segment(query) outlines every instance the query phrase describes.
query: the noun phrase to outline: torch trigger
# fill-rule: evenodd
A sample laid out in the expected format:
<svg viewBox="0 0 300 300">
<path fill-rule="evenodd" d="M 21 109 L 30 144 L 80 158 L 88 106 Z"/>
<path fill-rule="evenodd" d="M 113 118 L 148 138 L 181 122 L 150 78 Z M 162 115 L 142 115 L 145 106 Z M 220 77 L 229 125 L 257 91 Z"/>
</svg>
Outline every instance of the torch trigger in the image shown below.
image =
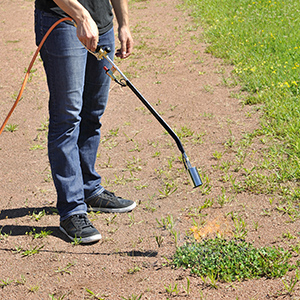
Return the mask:
<svg viewBox="0 0 300 300">
<path fill-rule="evenodd" d="M 116 69 L 117 68 L 113 67 L 110 69 L 109 69 L 105 66 L 104 65 L 104 69 L 107 75 L 114 81 L 120 85 L 120 86 L 125 87 L 126 85 L 125 83 L 120 81 L 114 76 L 114 71 L 115 73 Z"/>
</svg>

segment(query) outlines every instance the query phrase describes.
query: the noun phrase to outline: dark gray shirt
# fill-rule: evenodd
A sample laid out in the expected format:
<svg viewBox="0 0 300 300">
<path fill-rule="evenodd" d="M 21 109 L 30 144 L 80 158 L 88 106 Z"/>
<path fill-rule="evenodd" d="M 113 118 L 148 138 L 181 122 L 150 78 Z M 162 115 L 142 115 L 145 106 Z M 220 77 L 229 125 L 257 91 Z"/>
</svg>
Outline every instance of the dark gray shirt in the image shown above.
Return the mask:
<svg viewBox="0 0 300 300">
<path fill-rule="evenodd" d="M 97 25 L 99 30 L 99 34 L 103 34 L 109 30 L 113 27 L 113 18 L 112 7 L 109 0 L 77 0 L 90 12 L 91 16 Z M 51 13 L 61 18 L 69 16 L 65 12 L 56 5 L 54 1 L 50 0 L 35 0 L 35 8 L 46 12 Z"/>
</svg>

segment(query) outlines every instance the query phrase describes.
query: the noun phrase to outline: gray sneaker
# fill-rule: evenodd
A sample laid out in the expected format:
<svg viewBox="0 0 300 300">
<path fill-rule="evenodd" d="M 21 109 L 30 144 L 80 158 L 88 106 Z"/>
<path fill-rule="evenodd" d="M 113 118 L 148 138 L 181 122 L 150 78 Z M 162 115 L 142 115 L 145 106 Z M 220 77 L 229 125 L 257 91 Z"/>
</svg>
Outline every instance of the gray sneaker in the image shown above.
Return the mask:
<svg viewBox="0 0 300 300">
<path fill-rule="evenodd" d="M 92 211 L 96 212 L 99 211 L 103 212 L 120 213 L 128 212 L 132 210 L 136 207 L 136 202 L 129 200 L 123 199 L 120 197 L 115 196 L 115 194 L 106 190 L 104 190 L 101 194 L 86 200 L 85 201 L 87 205 L 88 208 L 88 212 Z"/>
<path fill-rule="evenodd" d="M 60 230 L 65 234 L 73 241 L 76 239 L 82 243 L 84 244 L 87 243 L 92 243 L 98 241 L 102 238 L 100 233 L 98 231 L 92 224 L 89 220 L 86 214 L 76 214 L 78 215 L 73 215 L 68 218 L 65 220 L 60 222 Z"/>
</svg>

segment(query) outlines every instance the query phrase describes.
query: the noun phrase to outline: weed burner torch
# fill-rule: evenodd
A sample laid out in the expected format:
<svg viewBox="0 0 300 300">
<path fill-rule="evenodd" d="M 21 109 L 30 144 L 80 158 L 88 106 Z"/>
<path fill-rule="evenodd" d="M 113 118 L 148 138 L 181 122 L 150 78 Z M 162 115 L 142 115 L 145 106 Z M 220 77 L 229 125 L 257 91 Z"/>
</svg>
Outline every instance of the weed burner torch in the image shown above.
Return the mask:
<svg viewBox="0 0 300 300">
<path fill-rule="evenodd" d="M 141 101 L 164 128 L 171 136 L 175 141 L 179 150 L 182 154 L 182 158 L 184 163 L 185 168 L 188 173 L 192 183 L 195 188 L 201 186 L 202 182 L 200 176 L 196 167 L 192 167 L 188 157 L 179 138 L 166 122 L 163 119 L 150 104 L 122 72 L 109 57 L 107 54 L 111 51 L 109 47 L 104 47 L 98 46 L 95 52 L 89 51 L 94 55 L 95 55 L 98 60 L 105 58 L 112 66 L 109 70 L 106 66 L 104 69 L 107 75 L 114 81 L 123 87 L 128 86 L 133 92 Z M 118 80 L 114 74 L 117 71 L 123 79 Z"/>
</svg>

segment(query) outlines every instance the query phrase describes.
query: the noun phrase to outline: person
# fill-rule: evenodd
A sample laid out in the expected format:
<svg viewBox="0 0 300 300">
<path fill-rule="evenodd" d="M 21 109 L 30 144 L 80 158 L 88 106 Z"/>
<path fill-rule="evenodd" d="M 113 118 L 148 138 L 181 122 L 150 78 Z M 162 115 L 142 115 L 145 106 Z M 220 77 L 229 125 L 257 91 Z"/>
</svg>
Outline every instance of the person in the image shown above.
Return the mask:
<svg viewBox="0 0 300 300">
<path fill-rule="evenodd" d="M 57 194 L 57 207 L 60 217 L 60 230 L 72 240 L 80 239 L 82 243 L 91 243 L 101 240 L 101 235 L 88 218 L 87 211 L 98 211 L 120 213 L 130 211 L 135 208 L 136 202 L 118 197 L 101 186 L 101 176 L 95 171 L 95 164 L 100 138 L 101 119 L 107 103 L 110 84 L 110 79 L 103 70 L 104 66 L 110 67 L 105 59 L 99 60 L 87 50 L 95 51 L 98 45 L 108 47 L 112 50 L 108 55 L 112 60 L 115 52 L 115 44 L 113 22 L 113 9 L 115 13 L 118 25 L 118 36 L 121 46 L 116 52 L 116 56 L 125 59 L 132 53 L 133 41 L 129 27 L 128 6 L 127 0 L 63 0 L 35 0 L 35 32 L 37 46 L 51 25 L 61 18 L 70 16 L 76 24 L 70 21 L 61 22 L 51 33 L 42 47 L 40 53 L 46 74 L 49 93 L 49 115 L 48 154 L 53 179 Z"/>
</svg>

